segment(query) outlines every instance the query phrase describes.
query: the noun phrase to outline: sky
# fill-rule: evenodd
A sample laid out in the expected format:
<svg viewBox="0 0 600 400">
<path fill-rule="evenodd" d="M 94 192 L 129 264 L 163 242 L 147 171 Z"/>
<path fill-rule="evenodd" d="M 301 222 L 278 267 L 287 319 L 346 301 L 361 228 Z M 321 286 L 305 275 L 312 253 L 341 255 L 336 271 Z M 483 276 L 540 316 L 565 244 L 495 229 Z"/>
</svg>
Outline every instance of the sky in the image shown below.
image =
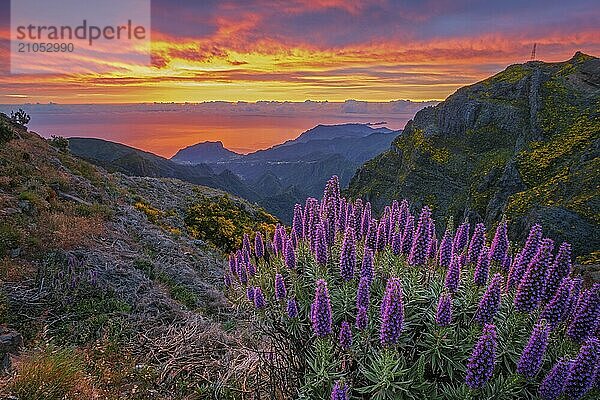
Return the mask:
<svg viewBox="0 0 600 400">
<path fill-rule="evenodd" d="M 102 72 L 53 72 L 51 68 L 43 74 L 9 74 L 8 47 L 10 37 L 9 0 L 0 0 L 0 104 L 36 103 L 127 103 L 148 102 L 257 101 L 262 100 L 293 101 L 316 100 L 341 101 L 355 99 L 367 101 L 414 100 L 442 100 L 462 86 L 476 82 L 503 69 L 508 65 L 528 61 L 533 43 L 537 43 L 537 59 L 550 62 L 566 60 L 579 50 L 596 56 L 600 55 L 600 8 L 597 1 L 580 0 L 562 1 L 539 1 L 507 0 L 501 1 L 433 0 L 398 1 L 297 0 L 195 1 L 153 0 L 151 10 L 151 45 L 152 62 L 148 65 L 114 61 L 99 48 L 85 60 Z"/>
</svg>

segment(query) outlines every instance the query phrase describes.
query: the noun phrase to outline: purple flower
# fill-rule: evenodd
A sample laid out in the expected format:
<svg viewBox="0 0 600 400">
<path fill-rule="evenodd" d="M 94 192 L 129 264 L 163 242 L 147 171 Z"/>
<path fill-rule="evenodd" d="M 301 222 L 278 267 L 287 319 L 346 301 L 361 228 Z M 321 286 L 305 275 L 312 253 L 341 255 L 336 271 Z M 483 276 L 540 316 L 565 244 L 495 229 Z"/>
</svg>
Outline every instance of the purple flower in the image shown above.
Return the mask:
<svg viewBox="0 0 600 400">
<path fill-rule="evenodd" d="M 377 230 L 378 225 L 377 220 L 373 219 L 372 219 L 369 226 L 365 240 L 365 247 L 367 247 L 373 250 L 374 251 L 376 250 Z"/>
<path fill-rule="evenodd" d="M 479 257 L 477 263 L 474 273 L 474 281 L 475 285 L 481 286 L 485 286 L 489 275 L 490 265 L 489 252 L 488 247 L 484 246 L 479 253 Z"/>
<path fill-rule="evenodd" d="M 365 330 L 368 324 L 368 319 L 367 310 L 365 307 L 358 307 L 357 312 L 355 323 L 355 327 L 359 330 Z"/>
<path fill-rule="evenodd" d="M 242 244 L 243 251 L 245 251 L 248 255 L 249 256 L 251 254 L 250 239 L 248 234 L 244 232 Z"/>
<path fill-rule="evenodd" d="M 396 255 L 400 255 L 402 250 L 402 235 L 400 231 L 394 231 L 392 234 L 392 240 L 391 244 L 393 253 Z"/>
<path fill-rule="evenodd" d="M 366 309 L 368 309 L 370 301 L 370 283 L 368 277 L 363 276 L 360 279 L 357 290 L 356 303 L 357 308 L 363 307 Z"/>
<path fill-rule="evenodd" d="M 298 315 L 298 310 L 296 300 L 292 298 L 293 299 L 288 299 L 287 304 L 287 314 L 289 318 L 296 318 Z"/>
<path fill-rule="evenodd" d="M 452 255 L 452 243 L 453 239 L 448 231 L 446 231 L 442 239 L 441 243 L 439 247 L 439 264 L 441 267 L 446 269 L 450 266 Z"/>
<path fill-rule="evenodd" d="M 563 279 L 569 275 L 571 271 L 571 247 L 569 243 L 563 242 L 560 247 L 557 255 L 553 263 L 549 268 L 545 278 L 545 292 L 542 301 L 545 303 L 551 300 L 554 296 Z"/>
<path fill-rule="evenodd" d="M 570 361 L 566 357 L 557 362 L 541 383 L 539 389 L 539 393 L 542 400 L 555 400 L 560 397 L 564 390 L 564 383 L 568 376 L 570 365 Z"/>
<path fill-rule="evenodd" d="M 499 262 L 503 262 L 506 256 L 509 244 L 508 236 L 507 231 L 507 225 L 506 221 L 501 221 L 496 230 L 494 238 L 490 247 L 490 255 L 492 260 Z"/>
<path fill-rule="evenodd" d="M 583 342 L 585 339 L 594 334 L 596 328 L 596 324 L 599 319 L 600 313 L 600 283 L 596 283 L 589 289 L 583 292 L 578 301 L 572 321 L 568 328 L 566 333 L 568 337 L 577 342 Z"/>
<path fill-rule="evenodd" d="M 349 400 L 349 393 L 348 395 L 349 390 L 348 386 L 345 382 L 339 381 L 337 381 L 334 386 L 331 393 L 331 400 Z"/>
<path fill-rule="evenodd" d="M 567 310 L 568 302 L 572 283 L 569 278 L 564 278 L 554 297 L 552 299 L 546 306 L 540 315 L 540 320 L 543 319 L 547 322 L 551 330 L 555 329 L 558 324 L 563 321 Z"/>
<path fill-rule="evenodd" d="M 229 270 L 232 276 L 233 274 L 233 276 L 237 275 L 237 263 L 235 255 L 233 253 L 229 255 L 228 263 L 229 265 Z"/>
<path fill-rule="evenodd" d="M 529 340 L 522 353 L 517 365 L 517 372 L 522 375 L 528 378 L 533 378 L 539 371 L 542 365 L 543 359 L 548 343 L 548 338 L 550 330 L 547 324 L 543 320 L 535 325 Z"/>
<path fill-rule="evenodd" d="M 446 274 L 445 281 L 445 288 L 451 293 L 455 293 L 457 290 L 460 283 L 460 278 L 461 268 L 460 263 L 457 256 L 453 256 L 449 267 Z"/>
<path fill-rule="evenodd" d="M 565 313 L 565 321 L 572 320 L 575 316 L 575 314 L 583 285 L 583 281 L 581 277 L 575 277 L 571 279 L 572 283 L 571 285 L 569 298 Z"/>
<path fill-rule="evenodd" d="M 477 389 L 483 387 L 489 380 L 492 376 L 494 370 L 497 346 L 497 339 L 496 330 L 494 325 L 489 324 L 484 327 L 483 332 L 473 349 L 471 356 L 468 363 L 465 380 L 467 385 L 473 389 Z"/>
<path fill-rule="evenodd" d="M 398 343 L 403 326 L 404 318 L 404 307 L 401 282 L 399 278 L 392 277 L 388 279 L 384 296 L 382 303 L 381 312 L 380 343 L 385 346 L 397 344 Z"/>
<path fill-rule="evenodd" d="M 456 232 L 454 239 L 453 246 L 453 254 L 459 254 L 468 242 L 469 236 L 469 229 L 470 225 L 468 222 L 464 222 L 464 223 L 460 225 Z"/>
<path fill-rule="evenodd" d="M 246 289 L 246 295 L 248 300 L 252 303 L 254 303 L 254 287 L 250 286 L 249 285 Z"/>
<path fill-rule="evenodd" d="M 361 237 L 366 238 L 368 233 L 371 222 L 371 206 L 370 202 L 367 202 L 364 207 L 361 222 Z"/>
<path fill-rule="evenodd" d="M 412 246 L 413 241 L 414 227 L 414 217 L 410 213 L 407 217 L 406 224 L 404 230 L 402 241 L 402 253 L 407 255 L 410 251 Z"/>
<path fill-rule="evenodd" d="M 379 222 L 379 224 L 377 229 L 377 233 L 375 245 L 375 250 L 381 252 L 383 251 L 387 243 L 387 239 L 386 224 L 385 219 L 387 218 L 382 218 Z"/>
<path fill-rule="evenodd" d="M 262 234 L 260 232 L 256 232 L 255 239 L 255 254 L 257 258 L 262 258 L 264 255 L 264 246 Z"/>
<path fill-rule="evenodd" d="M 510 254 L 507 253 L 501 265 L 502 270 L 505 272 L 509 272 L 512 265 L 513 259 Z"/>
<path fill-rule="evenodd" d="M 320 337 L 324 337 L 328 335 L 332 332 L 332 313 L 331 304 L 326 281 L 320 278 L 316 283 L 315 297 L 311 307 L 311 320 L 314 333 Z"/>
<path fill-rule="evenodd" d="M 521 253 L 517 253 L 509 271 L 506 288 L 507 291 L 510 291 L 519 284 L 527 267 L 527 264 L 525 264 L 525 260 L 521 257 Z"/>
<path fill-rule="evenodd" d="M 299 204 L 295 204 L 294 208 L 292 224 L 292 230 L 296 233 L 297 237 L 302 238 L 303 238 L 304 232 L 304 221 L 303 223 L 304 218 L 302 208 L 303 207 Z"/>
<path fill-rule="evenodd" d="M 250 262 L 248 262 L 247 265 L 247 270 L 250 277 L 254 277 L 256 274 L 257 273 L 256 266 Z"/>
<path fill-rule="evenodd" d="M 544 287 L 546 271 L 552 255 L 553 243 L 552 239 L 544 239 L 538 252 L 535 257 L 530 263 L 518 287 L 514 300 L 514 304 L 517 311 L 528 313 L 532 312 L 537 308 L 544 293 Z"/>
<path fill-rule="evenodd" d="M 442 327 L 450 325 L 452 321 L 452 299 L 450 294 L 442 294 L 439 299 L 436 315 L 436 321 L 437 325 Z"/>
<path fill-rule="evenodd" d="M 237 264 L 237 275 L 239 280 L 242 285 L 246 285 L 248 282 L 248 275 L 247 268 L 244 262 L 238 259 Z"/>
<path fill-rule="evenodd" d="M 266 302 L 261 288 L 257 286 L 254 290 L 254 304 L 257 309 L 262 309 L 266 307 Z"/>
<path fill-rule="evenodd" d="M 296 269 L 296 258 L 295 249 L 293 245 L 289 239 L 285 249 L 285 263 L 287 267 L 287 268 L 292 269 L 290 270 Z"/>
<path fill-rule="evenodd" d="M 542 239 L 542 227 L 537 224 L 531 228 L 527 239 L 523 248 L 521 252 L 521 260 L 525 267 L 526 268 L 537 253 Z"/>
<path fill-rule="evenodd" d="M 475 319 L 479 324 L 484 325 L 492 323 L 495 316 L 500 308 L 501 298 L 501 293 L 503 281 L 503 276 L 497 272 L 493 277 L 482 298 L 479 303 L 478 308 L 475 315 Z"/>
<path fill-rule="evenodd" d="M 278 300 L 282 300 L 286 298 L 287 294 L 287 292 L 284 280 L 282 275 L 278 273 L 275 276 L 275 298 Z"/>
<path fill-rule="evenodd" d="M 351 347 L 352 343 L 352 335 L 351 328 L 348 322 L 344 321 L 343 321 L 341 325 L 340 331 L 339 334 L 339 343 L 340 347 L 344 350 L 348 350 Z"/>
<path fill-rule="evenodd" d="M 470 243 L 468 248 L 468 252 L 467 261 L 470 263 L 474 263 L 478 262 L 480 253 L 485 244 L 485 231 L 486 229 L 484 223 L 478 223 L 475 227 L 473 235 Z"/>
<path fill-rule="evenodd" d="M 373 281 L 374 275 L 373 263 L 374 263 L 372 250 L 366 247 L 365 246 L 361 270 L 360 277 L 366 279 L 370 285 Z"/>
<path fill-rule="evenodd" d="M 564 387 L 564 391 L 566 398 L 576 400 L 580 399 L 590 390 L 594 383 L 596 371 L 600 362 L 600 341 L 596 338 L 589 338 L 581 347 L 577 357 L 571 363 L 568 375 L 565 381 Z"/>
<path fill-rule="evenodd" d="M 322 225 L 318 224 L 316 228 L 315 241 L 315 246 L 314 251 L 316 260 L 319 265 L 323 266 L 327 265 L 328 258 L 327 247 L 324 235 L 324 231 Z"/>
<path fill-rule="evenodd" d="M 425 266 L 427 255 L 429 248 L 429 225 L 431 222 L 431 212 L 428 206 L 422 208 L 416 232 L 413 241 L 408 259 L 408 264 L 415 266 Z"/>
<path fill-rule="evenodd" d="M 353 228 L 349 227 L 345 233 L 341 251 L 340 254 L 340 275 L 344 281 L 351 281 L 354 277 L 354 271 L 356 263 L 356 240 Z"/>
</svg>

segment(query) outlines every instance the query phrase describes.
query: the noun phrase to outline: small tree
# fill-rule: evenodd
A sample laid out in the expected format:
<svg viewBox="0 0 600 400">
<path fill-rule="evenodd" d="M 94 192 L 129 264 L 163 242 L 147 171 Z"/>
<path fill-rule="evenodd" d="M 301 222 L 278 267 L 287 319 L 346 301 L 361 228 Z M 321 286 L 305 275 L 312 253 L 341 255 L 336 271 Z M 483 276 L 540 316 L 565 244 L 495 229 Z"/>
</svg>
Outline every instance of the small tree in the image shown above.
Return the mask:
<svg viewBox="0 0 600 400">
<path fill-rule="evenodd" d="M 19 110 L 15 112 L 13 110 L 11 113 L 11 118 L 10 116 L 11 121 L 15 123 L 20 125 L 25 126 L 30 122 L 31 118 L 23 109 L 19 109 Z"/>
</svg>

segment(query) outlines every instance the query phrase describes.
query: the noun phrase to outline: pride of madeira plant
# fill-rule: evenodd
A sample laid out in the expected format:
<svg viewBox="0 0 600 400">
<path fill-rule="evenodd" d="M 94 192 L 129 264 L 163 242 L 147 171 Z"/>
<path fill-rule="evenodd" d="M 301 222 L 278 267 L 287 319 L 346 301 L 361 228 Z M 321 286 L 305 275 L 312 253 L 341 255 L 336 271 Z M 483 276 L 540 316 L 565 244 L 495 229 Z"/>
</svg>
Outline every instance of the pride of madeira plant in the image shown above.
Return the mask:
<svg viewBox="0 0 600 400">
<path fill-rule="evenodd" d="M 501 221 L 491 236 L 482 223 L 472 227 L 465 221 L 454 232 L 451 222 L 439 241 L 429 207 L 423 207 L 418 216 L 412 216 L 407 201 L 386 206 L 379 220 L 373 218 L 370 203 L 357 200 L 353 203 L 340 196 L 338 179 L 334 176 L 327 184 L 322 201 L 309 197 L 304 207 L 296 205 L 290 231 L 279 225 L 271 239 L 257 232 L 253 240 L 245 235 L 241 249 L 231 255 L 224 280 L 229 298 L 252 315 L 262 359 L 262 375 L 271 382 L 272 398 L 329 399 L 565 399 L 598 398 L 600 374 L 600 284 L 586 287 L 580 278 L 571 276 L 571 245 L 562 243 L 556 251 L 554 241 L 543 237 L 541 226 L 534 224 L 522 249 L 507 239 L 507 221 Z"/>
</svg>

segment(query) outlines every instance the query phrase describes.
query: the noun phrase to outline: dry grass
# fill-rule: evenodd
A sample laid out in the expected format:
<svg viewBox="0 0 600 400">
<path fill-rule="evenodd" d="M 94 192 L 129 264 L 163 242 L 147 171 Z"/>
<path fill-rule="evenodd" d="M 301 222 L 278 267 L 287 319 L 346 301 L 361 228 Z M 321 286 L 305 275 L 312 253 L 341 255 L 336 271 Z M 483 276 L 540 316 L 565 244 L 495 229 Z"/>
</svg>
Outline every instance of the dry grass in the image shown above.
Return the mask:
<svg viewBox="0 0 600 400">
<path fill-rule="evenodd" d="M 57 349 L 51 346 L 40 350 L 28 353 L 20 358 L 16 364 L 17 372 L 13 379 L 6 384 L 7 391 L 21 400 L 51 400 L 94 399 L 99 397 L 88 377 L 86 377 L 81 356 L 69 349 Z"/>
<path fill-rule="evenodd" d="M 36 269 L 31 263 L 26 260 L 20 259 L 12 259 L 7 256 L 0 259 L 0 280 L 12 282 L 19 281 L 28 277 L 34 276 Z"/>
<path fill-rule="evenodd" d="M 67 250 L 75 248 L 82 245 L 89 244 L 92 239 L 102 234 L 104 230 L 104 225 L 102 220 L 97 217 L 86 217 L 71 215 L 60 213 L 53 213 L 48 215 L 47 220 L 48 228 L 51 233 L 48 237 L 51 241 L 52 246 Z"/>
</svg>

